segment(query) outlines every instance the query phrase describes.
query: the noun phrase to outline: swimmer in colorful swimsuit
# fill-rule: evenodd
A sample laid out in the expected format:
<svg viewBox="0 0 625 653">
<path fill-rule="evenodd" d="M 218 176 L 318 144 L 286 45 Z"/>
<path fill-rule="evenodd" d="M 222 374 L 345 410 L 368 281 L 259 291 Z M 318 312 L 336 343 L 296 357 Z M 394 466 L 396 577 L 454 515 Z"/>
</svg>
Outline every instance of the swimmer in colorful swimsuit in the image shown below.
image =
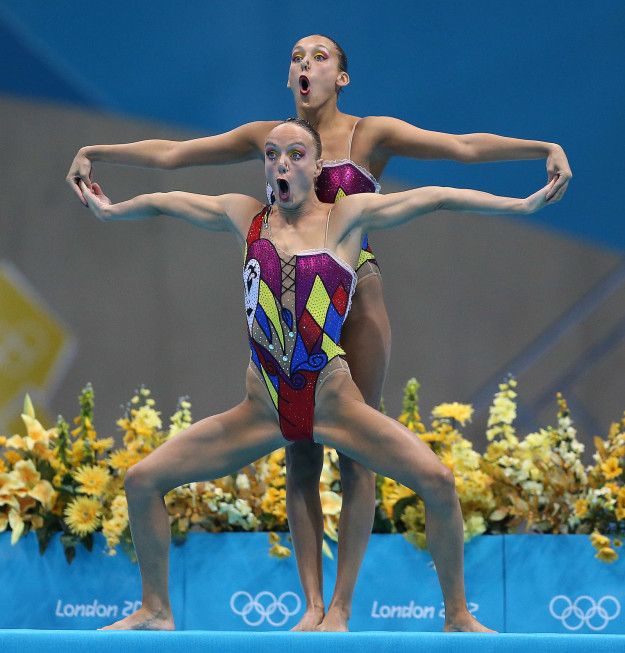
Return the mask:
<svg viewBox="0 0 625 653">
<path fill-rule="evenodd" d="M 546 158 L 549 181 L 556 179 L 551 194 L 554 201 L 560 200 L 572 175 L 562 147 L 552 143 L 515 139 L 489 134 L 452 135 L 424 130 L 394 118 L 373 116 L 360 118 L 340 112 L 337 103 L 339 94 L 349 83 L 347 58 L 342 48 L 329 37 L 314 35 L 298 40 L 292 51 L 288 82 L 294 96 L 297 115 L 313 124 L 320 133 L 323 147 L 324 167 L 317 181 L 317 193 L 321 201 L 330 203 L 345 195 L 379 191 L 378 180 L 392 155 L 426 159 L 450 159 L 466 162 Z M 323 463 L 323 447 L 303 441 L 287 449 L 287 512 L 306 602 L 306 612 L 295 629 L 346 630 L 354 587 L 372 526 L 375 507 L 375 475 L 339 451 L 343 501 L 339 526 L 339 548 L 336 586 L 328 611 L 324 614 L 321 553 L 322 549 L 323 517 L 319 496 L 319 478 Z M 84 202 L 78 183 L 82 181 L 90 187 L 92 161 L 165 168 L 224 164 L 263 158 L 266 135 L 278 123 L 273 120 L 245 124 L 227 133 L 183 142 L 152 140 L 126 144 L 89 146 L 81 149 L 70 167 L 66 180 Z M 358 280 L 349 318 L 343 328 L 341 346 L 345 350 L 352 377 L 367 403 L 376 409 L 379 405 L 390 355 L 390 326 L 383 298 L 381 278 L 373 253 L 366 240 L 356 268 Z M 357 354 L 367 350 L 366 358 Z"/>
<path fill-rule="evenodd" d="M 337 448 L 362 464 L 411 488 L 425 501 L 427 542 L 435 564 L 445 603 L 445 631 L 488 631 L 467 611 L 463 569 L 463 522 L 453 476 L 428 446 L 401 424 L 367 405 L 351 377 L 340 345 L 341 327 L 348 313 L 356 284 L 354 267 L 359 259 L 363 232 L 391 227 L 438 209 L 492 213 L 532 213 L 545 205 L 556 180 L 526 199 L 503 198 L 477 191 L 430 187 L 386 195 L 363 193 L 350 196 L 335 205 L 319 202 L 313 185 L 322 168 L 320 136 L 308 123 L 287 121 L 271 130 L 265 144 L 265 172 L 277 202 L 267 207 L 251 197 L 233 194 L 213 197 L 177 192 L 141 196 L 112 205 L 95 182 L 91 191 L 81 181 L 81 189 L 94 215 L 105 221 L 172 216 L 214 231 L 231 231 L 244 248 L 243 282 L 251 358 L 246 377 L 246 395 L 242 402 L 225 413 L 202 419 L 156 449 L 128 471 L 125 482 L 132 536 L 141 571 L 143 592 L 141 609 L 108 627 L 114 629 L 174 629 L 167 586 L 170 525 L 163 497 L 168 491 L 183 484 L 226 476 L 283 445 L 304 441 Z"/>
</svg>

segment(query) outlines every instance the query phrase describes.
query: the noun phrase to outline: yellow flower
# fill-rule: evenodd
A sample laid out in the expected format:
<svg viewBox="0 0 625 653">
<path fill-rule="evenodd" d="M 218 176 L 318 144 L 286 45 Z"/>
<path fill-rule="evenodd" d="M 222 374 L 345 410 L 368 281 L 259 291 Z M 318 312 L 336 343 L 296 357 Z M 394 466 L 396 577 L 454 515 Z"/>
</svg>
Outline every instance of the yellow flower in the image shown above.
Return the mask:
<svg viewBox="0 0 625 653">
<path fill-rule="evenodd" d="M 290 549 L 286 547 L 279 544 L 274 544 L 269 550 L 269 555 L 276 558 L 280 559 L 290 557 L 292 553 Z"/>
<path fill-rule="evenodd" d="M 574 503 L 575 515 L 580 518 L 585 517 L 588 512 L 589 508 L 589 502 L 585 499 L 579 499 Z"/>
<path fill-rule="evenodd" d="M 477 513 L 473 513 L 467 517 L 464 522 L 464 537 L 465 541 L 468 541 L 474 537 L 485 532 L 486 528 L 486 524 L 483 515 Z"/>
<path fill-rule="evenodd" d="M 13 465 L 19 461 L 22 460 L 22 456 L 16 451 L 7 451 L 3 454 L 7 462 L 11 465 Z"/>
<path fill-rule="evenodd" d="M 29 495 L 41 503 L 46 510 L 51 510 L 58 494 L 48 480 L 41 480 L 29 491 Z"/>
<path fill-rule="evenodd" d="M 141 455 L 135 451 L 129 451 L 125 449 L 121 449 L 116 451 L 115 451 L 109 456 L 108 463 L 113 469 L 120 470 L 126 470 L 128 469 L 141 460 Z"/>
<path fill-rule="evenodd" d="M 286 490 L 282 488 L 278 489 L 277 488 L 269 487 L 264 496 L 261 505 L 261 510 L 265 513 L 272 515 L 281 522 L 286 522 L 287 517 L 286 512 Z"/>
<path fill-rule="evenodd" d="M 621 506 L 618 506 L 615 510 L 615 515 L 617 520 L 620 521 L 625 519 L 625 508 Z"/>
<path fill-rule="evenodd" d="M 604 548 L 609 546 L 610 542 L 609 538 L 603 535 L 596 531 L 594 531 L 590 536 L 592 547 L 599 549 Z"/>
<path fill-rule="evenodd" d="M 6 440 L 6 447 L 10 447 L 15 449 L 28 450 L 27 444 L 24 438 L 16 434 Z"/>
<path fill-rule="evenodd" d="M 28 414 L 24 413 L 21 416 L 27 430 L 27 436 L 25 439 L 25 443 L 29 450 L 33 450 L 35 444 L 39 443 L 48 448 L 51 438 L 55 438 L 57 434 L 56 428 L 52 428 L 48 430 L 45 429 L 38 420 Z"/>
<path fill-rule="evenodd" d="M 24 485 L 32 488 L 40 479 L 40 474 L 35 467 L 34 463 L 30 460 L 21 460 L 14 465 L 14 469 L 11 474 L 16 478 L 20 480 Z"/>
<path fill-rule="evenodd" d="M 110 449 L 114 446 L 114 439 L 111 437 L 108 438 L 100 439 L 94 441 L 91 446 L 94 452 L 99 453 L 103 452 Z"/>
<path fill-rule="evenodd" d="M 602 548 L 596 553 L 595 557 L 603 562 L 610 563 L 615 562 L 619 557 L 617 553 L 611 547 L 607 546 Z"/>
<path fill-rule="evenodd" d="M 0 459 L 0 474 L 3 473 L 7 472 L 7 468 L 8 469 L 4 461 Z"/>
<path fill-rule="evenodd" d="M 9 473 L 0 473 L 0 506 L 7 505 L 19 510 L 19 503 L 15 495 L 15 491 L 21 487 L 19 480 Z"/>
<path fill-rule="evenodd" d="M 616 483 L 612 482 L 610 483 L 605 483 L 604 487 L 608 489 L 613 495 L 617 495 L 619 492 L 619 485 Z"/>
<path fill-rule="evenodd" d="M 323 515 L 335 515 L 341 512 L 342 497 L 333 491 L 324 491 L 320 493 L 320 496 Z"/>
<path fill-rule="evenodd" d="M 84 444 L 82 440 L 78 440 L 72 443 L 71 451 L 68 452 L 68 460 L 73 464 L 78 464 L 82 462 L 85 452 Z"/>
<path fill-rule="evenodd" d="M 116 496 L 111 503 L 111 508 L 114 514 L 123 515 L 127 518 L 128 512 L 128 507 L 126 495 L 122 494 Z"/>
<path fill-rule="evenodd" d="M 389 519 L 393 519 L 393 508 L 396 502 L 402 498 L 414 495 L 413 491 L 391 479 L 385 477 L 382 483 L 381 490 L 382 500 L 382 504 L 386 514 Z"/>
<path fill-rule="evenodd" d="M 153 431 L 161 429 L 162 425 L 160 417 L 159 418 L 160 413 L 149 406 L 142 406 L 141 408 L 133 411 L 133 418 L 131 422 L 132 428 L 140 435 L 151 435 Z"/>
<path fill-rule="evenodd" d="M 606 479 L 610 479 L 618 477 L 624 471 L 619 467 L 619 463 L 617 457 L 609 457 L 605 462 L 601 464 L 601 469 Z"/>
<path fill-rule="evenodd" d="M 66 507 L 64 513 L 66 522 L 71 531 L 78 535 L 83 536 L 95 531 L 100 521 L 101 503 L 95 499 L 83 496 L 75 499 Z"/>
<path fill-rule="evenodd" d="M 473 407 L 468 404 L 461 404 L 457 402 L 451 403 L 444 403 L 437 406 L 432 410 L 432 417 L 442 419 L 446 418 L 455 420 L 464 426 L 467 421 L 470 421 L 473 413 Z"/>
<path fill-rule="evenodd" d="M 338 523 L 338 517 L 331 515 L 324 515 L 324 534 L 337 543 L 338 539 L 338 533 L 337 529 Z"/>
<path fill-rule="evenodd" d="M 12 530 L 11 543 L 13 545 L 19 540 L 24 530 L 25 523 L 20 515 L 16 510 L 12 509 L 9 513 L 8 520 Z"/>
<path fill-rule="evenodd" d="M 87 494 L 98 496 L 103 495 L 106 490 L 111 477 L 109 473 L 105 468 L 95 465 L 83 465 L 73 473 L 74 479 L 80 484 L 77 491 Z"/>
<path fill-rule="evenodd" d="M 280 538 L 279 534 L 273 531 L 268 533 L 268 536 L 270 544 L 275 544 L 280 542 Z"/>
</svg>

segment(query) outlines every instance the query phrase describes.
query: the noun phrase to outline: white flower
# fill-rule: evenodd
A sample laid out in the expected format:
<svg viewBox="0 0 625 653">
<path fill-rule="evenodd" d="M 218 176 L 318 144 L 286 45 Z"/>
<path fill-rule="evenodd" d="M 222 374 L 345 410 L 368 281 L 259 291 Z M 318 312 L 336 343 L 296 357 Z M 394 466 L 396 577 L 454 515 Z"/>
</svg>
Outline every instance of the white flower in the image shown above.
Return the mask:
<svg viewBox="0 0 625 653">
<path fill-rule="evenodd" d="M 248 476 L 245 474 L 239 473 L 236 478 L 236 487 L 240 490 L 246 490 L 250 489 L 250 482 Z"/>
</svg>

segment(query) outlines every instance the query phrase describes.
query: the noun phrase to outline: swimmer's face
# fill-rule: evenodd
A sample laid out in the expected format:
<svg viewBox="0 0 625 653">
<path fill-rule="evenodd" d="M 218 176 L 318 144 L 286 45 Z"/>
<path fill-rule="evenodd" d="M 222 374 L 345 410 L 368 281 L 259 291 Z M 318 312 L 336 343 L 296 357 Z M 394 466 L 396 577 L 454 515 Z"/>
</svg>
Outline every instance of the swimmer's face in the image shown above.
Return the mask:
<svg viewBox="0 0 625 653">
<path fill-rule="evenodd" d="M 267 182 L 271 187 L 279 206 L 288 209 L 297 208 L 314 194 L 314 182 L 321 170 L 322 163 L 313 137 L 307 130 L 295 124 L 285 123 L 279 125 L 268 134 L 265 144 L 265 170 Z"/>
<path fill-rule="evenodd" d="M 345 72 L 340 71 L 338 53 L 332 41 L 320 35 L 312 35 L 299 40 L 293 47 L 287 85 L 293 93 L 296 104 L 309 107 L 316 107 L 328 101 L 336 101 L 338 91 L 349 83 L 349 75 Z"/>
</svg>

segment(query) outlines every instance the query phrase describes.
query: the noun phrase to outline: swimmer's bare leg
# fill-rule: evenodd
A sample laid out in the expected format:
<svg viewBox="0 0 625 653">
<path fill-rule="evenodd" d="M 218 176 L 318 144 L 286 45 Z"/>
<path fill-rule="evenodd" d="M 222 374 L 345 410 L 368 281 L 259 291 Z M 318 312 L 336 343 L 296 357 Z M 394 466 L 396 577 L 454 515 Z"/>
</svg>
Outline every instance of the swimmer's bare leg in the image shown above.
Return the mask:
<svg viewBox="0 0 625 653">
<path fill-rule="evenodd" d="M 317 630 L 334 632 L 347 631 L 352 608 L 353 592 L 372 529 L 375 511 L 375 473 L 338 451 L 343 502 L 338 528 L 338 558 L 336 583 L 332 598 L 324 618 Z M 390 357 L 391 335 L 390 325 L 383 297 L 382 284 L 379 274 L 374 274 L 359 279 L 356 292 L 341 338 L 341 345 L 346 352 L 346 357 L 352 378 L 366 403 L 375 409 L 379 407 Z"/>
<path fill-rule="evenodd" d="M 162 445 L 137 464 L 128 470 L 125 483 L 128 501 L 131 530 L 142 578 L 142 605 L 136 612 L 102 629 L 171 630 L 175 627 L 168 593 L 168 567 L 170 540 L 170 522 L 163 498 L 168 491 L 185 483 L 220 478 L 239 469 L 279 447 L 283 444 L 275 418 L 247 398 L 240 404 L 227 412 L 200 420 Z"/>
<path fill-rule="evenodd" d="M 322 543 L 324 524 L 319 492 L 319 480 L 323 464 L 324 452 L 323 446 L 312 442 L 296 442 L 286 447 L 286 479 L 287 493 L 286 502 L 289 524 L 306 605 L 305 611 L 301 619 L 291 630 L 296 631 L 311 631 L 316 629 L 324 617 L 322 555 Z"/>
<path fill-rule="evenodd" d="M 426 507 L 426 533 L 428 546 L 435 564 L 444 599 L 446 616 L 444 631 L 493 632 L 478 622 L 467 610 L 464 583 L 463 558 L 464 542 L 462 517 L 453 474 L 418 437 L 396 421 L 383 415 L 363 403 L 360 394 L 347 374 L 335 374 L 323 387 L 323 401 L 318 405 L 315 433 L 315 440 L 339 449 L 362 464 L 411 488 L 423 499 Z"/>
</svg>

